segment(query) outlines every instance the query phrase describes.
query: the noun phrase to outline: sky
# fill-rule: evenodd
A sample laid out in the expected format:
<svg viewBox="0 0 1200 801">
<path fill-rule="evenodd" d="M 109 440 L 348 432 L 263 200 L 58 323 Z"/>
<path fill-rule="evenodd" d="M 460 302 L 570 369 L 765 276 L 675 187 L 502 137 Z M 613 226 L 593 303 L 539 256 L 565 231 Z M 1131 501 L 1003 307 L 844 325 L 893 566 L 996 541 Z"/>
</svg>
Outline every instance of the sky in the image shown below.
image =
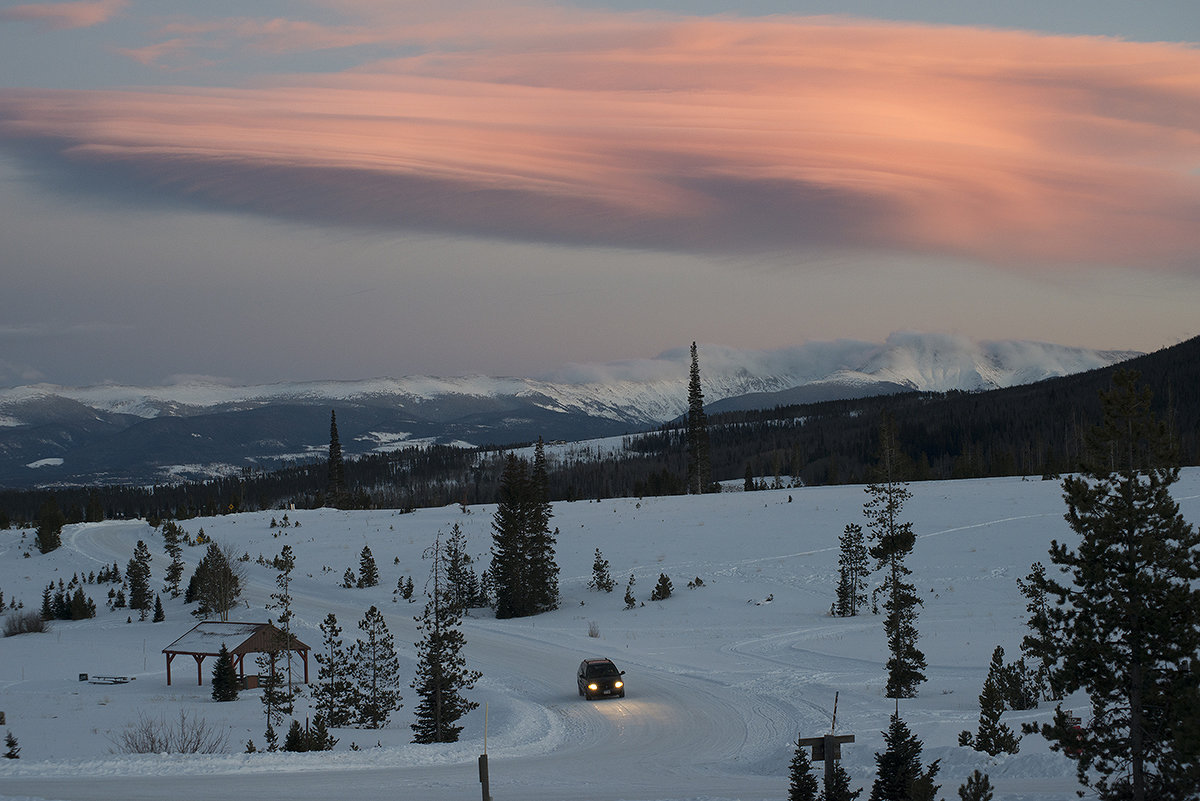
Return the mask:
<svg viewBox="0 0 1200 801">
<path fill-rule="evenodd" d="M 117 0 L 0 4 L 0 384 L 170 383 L 199 375 L 239 383 L 413 375 L 544 375 L 570 364 L 650 357 L 695 342 L 764 350 L 843 338 L 880 342 L 894 331 L 945 332 L 982 340 L 1025 339 L 1104 349 L 1155 350 L 1195 336 L 1200 284 L 1200 9 L 1193 0 L 1144 3 L 752 0 L 742 3 L 613 0 L 608 3 L 368 0 L 261 0 L 255 3 Z"/>
</svg>

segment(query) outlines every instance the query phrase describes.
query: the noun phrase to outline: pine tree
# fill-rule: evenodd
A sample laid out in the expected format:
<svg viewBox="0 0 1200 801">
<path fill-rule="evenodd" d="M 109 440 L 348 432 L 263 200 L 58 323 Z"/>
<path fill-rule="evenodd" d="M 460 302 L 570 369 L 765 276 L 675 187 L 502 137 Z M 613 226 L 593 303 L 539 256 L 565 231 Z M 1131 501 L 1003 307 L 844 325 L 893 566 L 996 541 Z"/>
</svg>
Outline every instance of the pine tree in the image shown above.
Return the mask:
<svg viewBox="0 0 1200 801">
<path fill-rule="evenodd" d="M 1200 533 L 1184 520 L 1169 490 L 1179 477 L 1174 444 L 1167 425 L 1151 414 L 1149 389 L 1138 389 L 1134 373 L 1117 372 L 1112 389 L 1101 394 L 1103 424 L 1089 432 L 1082 471 L 1062 481 L 1069 526 L 1080 537 L 1076 548 L 1054 541 L 1049 556 L 1068 580 L 1032 579 L 1055 601 L 1044 620 L 1031 619 L 1032 653 L 1045 656 L 1058 689 L 1067 694 L 1085 689 L 1091 702 L 1092 722 L 1082 730 L 1074 728 L 1060 706 L 1052 724 L 1042 725 L 1041 734 L 1076 760 L 1080 783 L 1093 786 L 1101 799 L 1189 798 L 1200 784 L 1200 736 L 1194 720 L 1200 709 L 1200 618 L 1194 613 L 1200 606 Z"/>
<path fill-rule="evenodd" d="M 284 742 L 282 750 L 288 752 L 305 752 L 309 751 L 309 738 L 298 720 L 293 719 L 285 736 Z"/>
<path fill-rule="evenodd" d="M 932 783 L 940 767 L 940 761 L 936 760 L 923 770 L 921 764 L 922 742 L 910 731 L 898 714 L 892 714 L 888 731 L 883 733 L 886 748 L 883 753 L 876 753 L 877 776 L 868 801 L 933 801 L 940 786 Z"/>
<path fill-rule="evenodd" d="M 661 601 L 670 597 L 673 591 L 673 587 L 670 579 L 665 573 L 661 573 L 658 581 L 650 596 L 650 601 Z"/>
<path fill-rule="evenodd" d="M 232 656 L 223 641 L 212 672 L 212 697 L 214 701 L 222 702 L 237 700 L 238 696 L 238 678 Z"/>
<path fill-rule="evenodd" d="M 467 669 L 462 650 L 466 642 L 462 632 L 459 607 L 452 588 L 445 579 L 449 563 L 439 535 L 433 546 L 423 555 L 431 560 L 430 593 L 422 615 L 414 618 L 423 637 L 417 644 L 416 676 L 410 685 L 420 698 L 411 727 L 414 733 L 413 742 L 426 744 L 456 742 L 463 727 L 456 722 L 470 710 L 478 707 L 478 703 L 464 698 L 461 692 L 472 687 L 482 674 Z"/>
<path fill-rule="evenodd" d="M 687 434 L 687 494 L 700 494 L 712 491 L 710 444 L 699 369 L 697 347 L 694 341 L 691 346 L 691 362 L 689 378 Z"/>
<path fill-rule="evenodd" d="M 324 716 L 318 713 L 314 717 L 312 730 L 309 734 L 309 750 L 316 751 L 327 751 L 332 750 L 338 739 L 333 737 L 328 730 Z"/>
<path fill-rule="evenodd" d="M 154 612 L 152 622 L 156 623 L 165 621 L 165 611 L 161 601 L 161 596 L 156 594 Z"/>
<path fill-rule="evenodd" d="M 501 619 L 536 614 L 556 608 L 558 604 L 558 569 L 554 552 L 557 529 L 551 534 L 549 527 L 551 508 L 549 503 L 544 452 L 539 439 L 532 475 L 524 462 L 512 454 L 507 457 L 499 488 L 497 509 L 493 519 L 493 542 L 490 578 L 495 598 L 496 617 Z"/>
<path fill-rule="evenodd" d="M 818 795 L 818 782 L 812 771 L 812 763 L 808 753 L 809 746 L 799 744 L 801 739 L 798 735 L 794 754 L 789 766 L 789 786 L 788 801 L 817 801 Z"/>
<path fill-rule="evenodd" d="M 52 551 L 61 546 L 61 531 L 67 521 L 54 498 L 50 497 L 43 504 L 39 513 L 35 539 L 39 551 L 44 554 Z"/>
<path fill-rule="evenodd" d="M 128 600 L 129 608 L 139 611 L 141 620 L 145 620 L 152 605 L 152 598 L 150 564 L 152 557 L 144 541 L 138 540 L 132 557 L 128 564 L 126 572 L 126 581 L 129 589 Z"/>
<path fill-rule="evenodd" d="M 338 433 L 336 418 L 336 412 L 331 410 L 330 437 L 327 470 L 327 496 L 329 505 L 335 508 L 340 508 L 344 505 L 347 493 L 346 488 L 343 456 Z"/>
<path fill-rule="evenodd" d="M 1005 708 L 1004 685 L 1007 680 L 1008 670 L 1003 661 L 1004 652 L 1002 647 L 997 646 L 993 654 L 987 675 L 979 698 L 980 714 L 977 733 L 973 736 L 967 731 L 960 732 L 959 745 L 969 746 L 978 751 L 994 756 L 1004 753 L 1016 754 L 1019 750 L 1020 738 L 1006 725 L 999 721 Z"/>
<path fill-rule="evenodd" d="M 958 790 L 960 801 L 993 801 L 993 792 L 988 775 L 983 773 L 976 769 L 973 773 Z"/>
<path fill-rule="evenodd" d="M 359 573 L 356 585 L 359 588 L 364 588 L 377 586 L 379 582 L 379 574 L 375 560 L 369 546 L 365 545 L 360 554 L 360 566 Z"/>
<path fill-rule="evenodd" d="M 232 553 L 228 553 L 215 542 L 209 541 L 205 555 L 198 565 L 189 583 L 185 596 L 185 602 L 197 601 L 200 606 L 192 613 L 204 619 L 216 614 L 223 621 L 228 621 L 228 612 L 236 604 L 241 592 L 243 570 Z"/>
<path fill-rule="evenodd" d="M 868 555 L 861 526 L 852 523 L 847 525 L 839 539 L 840 546 L 839 559 L 839 577 L 834 614 L 844 617 L 856 616 L 859 609 L 865 606 L 867 601 L 867 579 L 869 572 Z"/>
<path fill-rule="evenodd" d="M 630 575 L 625 592 L 624 599 L 625 609 L 632 609 L 636 606 L 637 602 L 632 592 L 635 581 L 633 574 Z"/>
<path fill-rule="evenodd" d="M 314 705 L 328 725 L 335 727 L 343 727 L 352 723 L 355 715 L 356 702 L 351 674 L 352 668 L 341 639 L 341 630 L 333 613 L 329 613 L 320 627 L 323 636 L 321 648 L 314 654 L 319 666 L 317 680 L 311 690 Z"/>
<path fill-rule="evenodd" d="M 399 692 L 399 664 L 392 636 L 381 613 L 372 605 L 358 625 L 363 633 L 352 648 L 351 662 L 356 690 L 355 694 L 357 705 L 356 722 L 368 728 L 381 728 L 387 724 L 392 712 L 400 708 L 401 696 Z"/>
<path fill-rule="evenodd" d="M 553 515 L 550 497 L 548 470 L 543 441 L 540 436 L 536 443 L 529 485 L 530 497 L 526 499 L 528 525 L 531 591 L 531 613 L 536 614 L 557 609 L 559 604 L 559 568 L 556 561 L 556 545 L 558 530 L 550 530 L 550 521 Z"/>
<path fill-rule="evenodd" d="M 273 561 L 277 571 L 275 592 L 270 595 L 271 603 L 266 604 L 268 609 L 277 610 L 276 648 L 283 656 L 283 661 L 280 694 L 281 708 L 290 715 L 295 696 L 294 677 L 293 670 L 296 657 L 292 648 L 294 638 L 290 624 L 294 616 L 290 586 L 295 565 L 294 555 L 290 546 L 285 545 Z"/>
<path fill-rule="evenodd" d="M 40 613 L 41 618 L 46 621 L 54 620 L 58 617 L 55 613 L 53 602 L 53 585 L 49 584 L 43 589 Z"/>
<path fill-rule="evenodd" d="M 897 479 L 900 456 L 893 425 L 889 419 L 880 428 L 879 480 L 868 485 L 866 491 L 870 497 L 863 508 L 872 543 L 868 554 L 876 560 L 876 569 L 884 571 L 883 581 L 877 591 L 885 595 L 885 615 L 884 624 L 890 655 L 887 665 L 886 695 L 890 698 L 908 698 L 916 696 L 918 685 L 926 679 L 923 673 L 927 661 L 917 646 L 918 633 L 916 629 L 917 606 L 923 605 L 913 584 L 906 578 L 912 573 L 903 562 L 912 551 L 916 540 L 911 523 L 900 520 L 904 503 L 912 496 L 905 485 Z"/>
<path fill-rule="evenodd" d="M 835 761 L 832 770 L 826 774 L 821 801 L 855 801 L 862 792 L 862 788 L 852 791 L 850 789 L 850 777 L 840 762 Z"/>
<path fill-rule="evenodd" d="M 466 539 L 459 524 L 454 523 L 442 547 L 445 558 L 445 574 L 443 578 L 447 586 L 446 590 L 451 603 L 460 614 L 469 608 L 478 605 L 479 595 L 478 579 L 471 565 L 473 561 L 466 549 Z"/>
<path fill-rule="evenodd" d="M 279 666 L 280 651 L 269 651 L 259 655 L 256 660 L 259 670 L 259 687 L 261 691 L 260 698 L 267 721 L 269 731 L 277 724 L 281 723 L 285 715 L 291 714 L 293 697 L 285 686 L 286 677 Z"/>
<path fill-rule="evenodd" d="M 76 620 L 90 619 L 95 617 L 96 613 L 95 603 L 90 598 L 86 597 L 81 587 L 76 587 L 75 591 L 69 603 L 69 619 Z"/>
<path fill-rule="evenodd" d="M 1025 580 L 1017 579 L 1018 589 L 1028 601 L 1026 608 L 1030 615 L 1028 619 L 1030 629 L 1034 632 L 1045 631 L 1050 624 L 1050 608 L 1047 593 L 1046 569 L 1042 563 L 1036 562 L 1031 565 L 1031 572 Z M 1041 648 L 1041 640 L 1034 634 L 1025 636 L 1021 645 L 1022 655 L 1035 663 L 1032 680 L 1040 694 L 1047 700 L 1061 700 L 1062 694 L 1055 685 L 1051 671 L 1052 653 Z"/>
<path fill-rule="evenodd" d="M 162 533 L 165 550 L 171 560 L 165 571 L 163 591 L 169 592 L 171 598 L 178 598 L 181 593 L 181 584 L 184 571 L 184 563 L 182 559 L 182 543 L 184 532 L 178 525 L 171 521 L 165 521 L 162 525 Z"/>
<path fill-rule="evenodd" d="M 592 577 L 587 586 L 591 589 L 611 593 L 615 588 L 615 582 L 609 570 L 609 562 L 603 556 L 599 548 L 596 548 L 594 553 L 593 572 Z"/>
<path fill-rule="evenodd" d="M 12 734 L 11 730 L 7 730 L 5 740 L 6 751 L 3 756 L 8 759 L 19 759 L 20 748 L 16 737 Z"/>
</svg>

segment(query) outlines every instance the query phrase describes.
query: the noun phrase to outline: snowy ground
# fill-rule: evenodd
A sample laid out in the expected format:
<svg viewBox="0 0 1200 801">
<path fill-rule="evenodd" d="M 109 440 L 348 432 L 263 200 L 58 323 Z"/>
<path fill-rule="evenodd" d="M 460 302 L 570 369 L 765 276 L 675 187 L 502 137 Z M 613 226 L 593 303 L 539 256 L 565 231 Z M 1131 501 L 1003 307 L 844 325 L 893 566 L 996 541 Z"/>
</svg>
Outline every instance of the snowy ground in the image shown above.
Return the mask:
<svg viewBox="0 0 1200 801">
<path fill-rule="evenodd" d="M 536 618 L 497 622 L 481 610 L 465 622 L 468 662 L 485 675 L 471 696 L 479 702 L 458 745 L 410 745 L 413 692 L 383 731 L 343 729 L 335 752 L 319 754 L 242 754 L 247 739 L 263 746 L 264 719 L 256 690 L 221 705 L 210 700 L 210 659 L 200 688 L 192 660 L 177 658 L 168 688 L 162 649 L 196 622 L 179 602 L 165 600 L 166 622 L 126 622 L 128 610 L 107 611 L 104 585 L 86 586 L 102 609 L 97 620 L 54 623 L 51 632 L 0 639 L 0 707 L 22 750 L 20 760 L 0 760 L 0 797 L 8 799 L 196 799 L 257 798 L 456 799 L 479 797 L 477 759 L 487 745 L 493 799 L 782 800 L 795 737 L 828 733 L 837 692 L 837 732 L 857 737 L 843 749 L 843 763 L 857 786 L 869 787 L 893 702 L 883 697 L 885 649 L 880 617 L 831 618 L 838 536 L 847 522 L 861 522 L 862 487 L 824 487 L 698 497 L 631 499 L 555 504 L 563 607 Z M 996 644 L 1014 659 L 1023 633 L 1024 602 L 1014 581 L 1046 557 L 1050 539 L 1071 539 L 1057 482 L 997 479 L 913 484 L 905 512 L 919 536 L 910 564 L 925 604 L 918 623 L 930 668 L 918 698 L 900 703 L 903 718 L 925 743 L 924 760 L 942 759 L 941 797 L 955 798 L 958 785 L 977 767 L 990 773 L 998 801 L 1049 801 L 1075 796 L 1074 766 L 1035 737 L 1025 737 L 1019 754 L 995 759 L 956 745 L 959 730 L 976 728 L 980 687 Z M 428 570 L 420 555 L 435 533 L 459 522 L 477 559 L 486 565 L 493 507 L 450 507 L 412 512 L 289 511 L 300 528 L 270 529 L 271 512 L 183 522 L 193 536 L 200 527 L 220 543 L 268 560 L 288 543 L 297 556 L 295 591 L 299 636 L 312 647 L 321 643 L 317 625 L 332 610 L 352 643 L 357 622 L 372 603 L 382 608 L 400 649 L 403 675 L 412 677 L 417 605 L 392 601 L 397 577 L 413 574 L 419 589 Z M 30 532 L 0 531 L 0 590 L 36 610 L 45 583 L 118 562 L 123 571 L 139 538 L 151 545 L 156 587 L 167 561 L 159 535 L 142 521 L 67 526 L 61 550 L 40 556 Z M 114 755 L 112 737 L 140 714 L 176 716 L 181 708 L 230 730 L 230 754 L 214 756 Z M 628 697 L 589 703 L 577 697 L 572 674 L 581 657 L 607 655 L 627 671 Z M 247 604 L 230 619 L 265 621 L 274 572 L 250 562 Z M 376 589 L 338 587 L 347 567 L 356 570 L 362 545 L 370 544 L 383 579 Z M 621 593 L 632 572 L 638 599 L 647 599 L 661 571 L 673 580 L 675 596 L 626 612 Z M 1175 492 L 1189 521 L 1200 521 L 1200 470 L 1187 470 Z M 587 590 L 595 547 L 609 559 L 619 586 L 611 595 Z M 136 676 L 127 684 L 108 686 L 78 682 L 78 674 Z M 1011 726 L 1050 714 L 1043 709 L 1004 715 Z M 188 575 L 205 550 L 185 547 Z M 685 587 L 698 576 L 704 587 Z"/>
</svg>

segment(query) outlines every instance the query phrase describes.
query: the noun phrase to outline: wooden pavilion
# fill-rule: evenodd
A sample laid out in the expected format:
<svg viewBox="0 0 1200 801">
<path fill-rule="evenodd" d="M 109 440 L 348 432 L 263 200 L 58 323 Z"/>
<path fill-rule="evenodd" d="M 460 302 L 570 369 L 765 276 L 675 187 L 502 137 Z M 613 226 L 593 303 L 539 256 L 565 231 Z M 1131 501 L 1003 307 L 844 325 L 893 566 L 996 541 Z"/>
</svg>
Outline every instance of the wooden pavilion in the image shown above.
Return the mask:
<svg viewBox="0 0 1200 801">
<path fill-rule="evenodd" d="M 196 660 L 198 685 L 203 685 L 202 663 L 206 657 L 218 657 L 222 644 L 228 651 L 240 678 L 245 679 L 244 659 L 247 654 L 264 653 L 276 653 L 287 650 L 299 653 L 304 664 L 304 683 L 309 681 L 308 658 L 309 647 L 292 635 L 288 643 L 288 637 L 271 623 L 226 622 L 222 621 L 202 621 L 162 650 L 166 656 L 167 686 L 171 685 L 173 659 L 180 655 L 190 655 Z"/>
</svg>

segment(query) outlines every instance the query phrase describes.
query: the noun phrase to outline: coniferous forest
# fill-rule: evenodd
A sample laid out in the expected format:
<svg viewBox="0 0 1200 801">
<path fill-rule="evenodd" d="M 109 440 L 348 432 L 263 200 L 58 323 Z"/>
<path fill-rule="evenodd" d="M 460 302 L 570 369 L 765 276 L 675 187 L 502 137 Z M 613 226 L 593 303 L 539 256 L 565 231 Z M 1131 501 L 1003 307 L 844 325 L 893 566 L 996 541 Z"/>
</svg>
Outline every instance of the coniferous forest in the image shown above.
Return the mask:
<svg viewBox="0 0 1200 801">
<path fill-rule="evenodd" d="M 1153 393 L 1154 413 L 1166 420 L 1179 444 L 1181 465 L 1200 465 L 1200 337 L 1114 367 L 990 392 L 912 393 L 707 415 L 711 479 L 741 483 L 746 475 L 808 485 L 866 483 L 878 449 L 878 434 L 884 414 L 895 422 L 899 477 L 912 481 L 1009 475 L 1050 476 L 1078 469 L 1085 431 L 1100 421 L 1099 392 L 1110 386 L 1114 369 L 1132 369 Z M 346 460 L 343 487 L 334 499 L 328 487 L 329 467 L 324 459 L 269 472 L 250 471 L 209 481 L 148 487 L 102 486 L 0 491 L 0 525 L 34 521 L 50 500 L 70 522 L 139 516 L 154 520 L 276 508 L 333 506 L 408 509 L 457 503 L 471 504 L 495 502 L 509 447 L 490 446 L 473 449 L 434 445 Z M 610 497 L 683 494 L 687 488 L 689 442 L 686 417 L 647 432 L 630 432 L 625 450 L 613 453 L 582 446 L 549 463 L 547 481 L 550 500 L 586 500 Z"/>
</svg>

